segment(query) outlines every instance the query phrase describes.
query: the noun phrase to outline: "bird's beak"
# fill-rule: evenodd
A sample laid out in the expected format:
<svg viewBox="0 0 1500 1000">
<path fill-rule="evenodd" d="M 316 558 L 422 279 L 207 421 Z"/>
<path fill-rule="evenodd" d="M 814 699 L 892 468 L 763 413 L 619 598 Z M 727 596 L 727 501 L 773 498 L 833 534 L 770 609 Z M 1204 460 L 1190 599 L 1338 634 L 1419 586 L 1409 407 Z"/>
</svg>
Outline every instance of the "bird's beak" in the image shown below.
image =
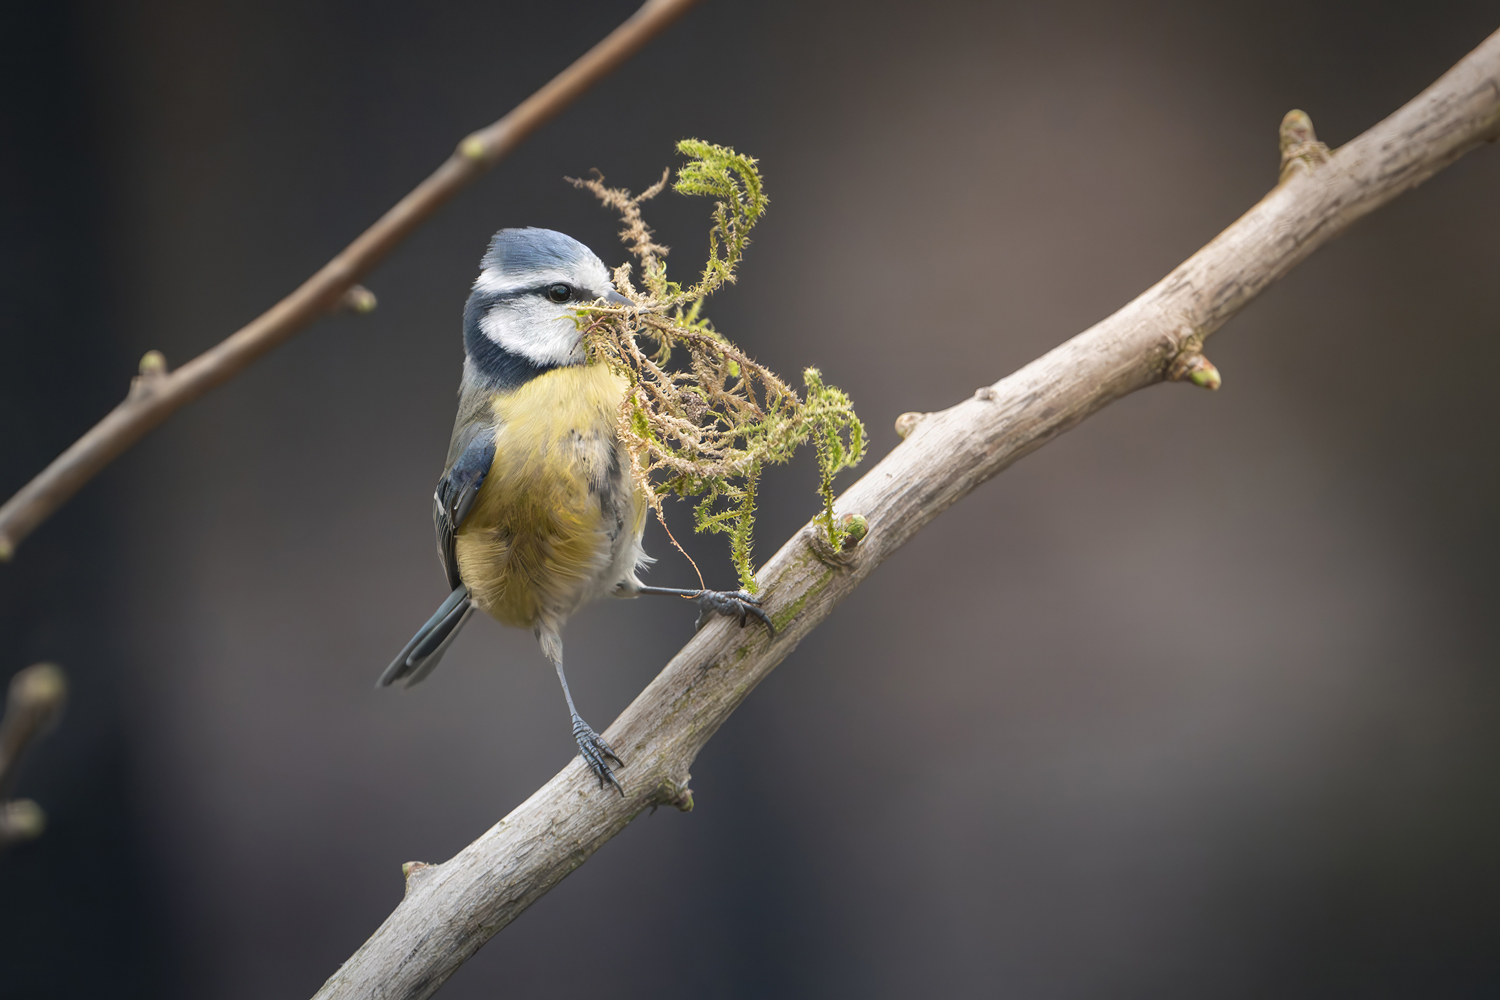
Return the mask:
<svg viewBox="0 0 1500 1000">
<path fill-rule="evenodd" d="M 635 303 L 615 290 L 611 289 L 603 296 L 603 300 L 610 305 L 619 306 L 638 311 L 641 308 Z"/>
</svg>

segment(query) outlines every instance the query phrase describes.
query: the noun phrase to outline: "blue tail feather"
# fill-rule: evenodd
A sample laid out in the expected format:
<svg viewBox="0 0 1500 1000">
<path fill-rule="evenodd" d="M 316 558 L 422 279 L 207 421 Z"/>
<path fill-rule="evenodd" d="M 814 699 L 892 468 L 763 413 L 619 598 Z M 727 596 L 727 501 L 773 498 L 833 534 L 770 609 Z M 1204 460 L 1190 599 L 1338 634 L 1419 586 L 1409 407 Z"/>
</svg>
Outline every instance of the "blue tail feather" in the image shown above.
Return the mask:
<svg viewBox="0 0 1500 1000">
<path fill-rule="evenodd" d="M 467 585 L 459 584 L 433 615 L 406 645 L 384 672 L 377 683 L 378 687 L 388 686 L 395 681 L 404 679 L 409 687 L 421 681 L 437 666 L 473 609 Z"/>
</svg>

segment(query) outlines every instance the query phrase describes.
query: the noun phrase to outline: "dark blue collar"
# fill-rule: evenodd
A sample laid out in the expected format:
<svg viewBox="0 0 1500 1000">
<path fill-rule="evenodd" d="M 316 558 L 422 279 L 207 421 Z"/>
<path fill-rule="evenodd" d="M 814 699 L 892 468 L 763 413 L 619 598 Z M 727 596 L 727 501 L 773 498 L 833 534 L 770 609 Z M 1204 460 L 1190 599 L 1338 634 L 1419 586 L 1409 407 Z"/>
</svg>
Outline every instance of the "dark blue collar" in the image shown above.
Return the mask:
<svg viewBox="0 0 1500 1000">
<path fill-rule="evenodd" d="M 497 293 L 474 291 L 466 304 L 464 316 L 464 340 L 466 353 L 473 363 L 475 371 L 499 391 L 513 391 L 540 375 L 562 366 L 556 363 L 541 364 L 504 348 L 485 335 L 480 326 L 480 321 L 492 306 L 498 302 L 533 292 L 529 290 Z"/>
</svg>

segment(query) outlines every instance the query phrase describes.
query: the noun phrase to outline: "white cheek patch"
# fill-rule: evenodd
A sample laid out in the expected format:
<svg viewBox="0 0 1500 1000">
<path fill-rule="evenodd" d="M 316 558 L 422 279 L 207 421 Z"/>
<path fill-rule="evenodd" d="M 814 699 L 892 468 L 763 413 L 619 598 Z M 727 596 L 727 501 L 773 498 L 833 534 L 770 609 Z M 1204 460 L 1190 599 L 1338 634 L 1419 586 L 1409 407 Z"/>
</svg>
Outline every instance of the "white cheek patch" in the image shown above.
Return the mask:
<svg viewBox="0 0 1500 1000">
<path fill-rule="evenodd" d="M 489 339 L 507 351 L 525 358 L 538 365 L 565 365 L 579 363 L 583 360 L 581 335 L 566 307 L 537 298 L 528 296 L 495 303 L 479 321 L 480 330 Z"/>
</svg>

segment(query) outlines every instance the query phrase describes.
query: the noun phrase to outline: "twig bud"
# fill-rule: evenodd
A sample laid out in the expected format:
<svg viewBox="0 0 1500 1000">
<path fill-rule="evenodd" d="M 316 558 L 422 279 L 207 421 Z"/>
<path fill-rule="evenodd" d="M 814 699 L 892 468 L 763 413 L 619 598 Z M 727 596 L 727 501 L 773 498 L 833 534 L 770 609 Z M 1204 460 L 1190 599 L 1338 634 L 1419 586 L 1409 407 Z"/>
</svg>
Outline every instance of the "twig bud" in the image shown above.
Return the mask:
<svg viewBox="0 0 1500 1000">
<path fill-rule="evenodd" d="M 44 832 L 46 824 L 46 815 L 37 803 L 27 798 L 0 804 L 0 848 L 36 839 Z"/>
<path fill-rule="evenodd" d="M 145 353 L 141 358 L 138 365 L 138 375 L 132 378 L 126 400 L 139 400 L 149 397 L 155 389 L 158 382 L 168 374 L 168 366 L 164 355 L 161 351 L 153 349 Z"/>
<path fill-rule="evenodd" d="M 437 866 L 424 862 L 406 862 L 401 866 L 404 880 L 404 892 L 409 893 L 421 878 L 431 873 L 430 869 L 434 869 Z"/>
<path fill-rule="evenodd" d="M 14 713 L 26 715 L 34 720 L 34 729 L 37 734 L 44 734 L 56 724 L 66 700 L 67 688 L 65 675 L 55 664 L 41 663 L 26 668 L 15 674 L 11 681 L 6 706 L 7 719 Z"/>
<path fill-rule="evenodd" d="M 686 780 L 680 785 L 672 779 L 666 779 L 658 790 L 652 805 L 652 814 L 659 806 L 671 806 L 683 812 L 691 812 L 695 806 L 693 793 Z"/>
<path fill-rule="evenodd" d="M 1316 141 L 1316 135 L 1309 115 L 1300 109 L 1291 109 L 1284 117 L 1279 130 L 1280 140 L 1280 147 L 1283 152 L 1297 145 Z"/>
<path fill-rule="evenodd" d="M 905 439 L 914 431 L 918 424 L 927 418 L 931 414 L 913 411 L 900 414 L 895 423 L 895 429 L 899 437 Z"/>
<path fill-rule="evenodd" d="M 1279 132 L 1281 156 L 1281 165 L 1278 183 L 1284 182 L 1294 174 L 1309 172 L 1326 162 L 1331 154 L 1327 145 L 1317 140 L 1310 117 L 1301 110 L 1293 109 L 1284 116 Z"/>
<path fill-rule="evenodd" d="M 1178 355 L 1168 368 L 1166 379 L 1173 381 L 1189 381 L 1198 386 L 1212 391 L 1220 388 L 1222 381 L 1219 371 L 1205 356 L 1195 350 L 1187 350 Z"/>
<path fill-rule="evenodd" d="M 28 747 L 34 739 L 50 730 L 60 717 L 66 700 L 67 684 L 62 671 L 54 665 L 45 663 L 31 666 L 18 672 L 11 680 L 3 717 L 0 721 L 0 803 L 6 798 L 13 786 Z"/>
<path fill-rule="evenodd" d="M 161 351 L 153 349 L 145 353 L 140 360 L 138 368 L 139 375 L 147 378 L 160 377 L 167 373 L 167 363 L 164 355 Z"/>
<path fill-rule="evenodd" d="M 863 515 L 851 513 L 846 513 L 840 519 L 840 526 L 845 534 L 842 545 L 843 550 L 847 551 L 853 548 L 867 536 L 869 528 L 867 519 Z"/>
<path fill-rule="evenodd" d="M 464 138 L 458 148 L 459 153 L 467 159 L 482 162 L 487 158 L 487 145 L 482 137 L 476 133 Z"/>
<path fill-rule="evenodd" d="M 337 308 L 338 311 L 347 311 L 362 315 L 369 314 L 376 309 L 378 301 L 374 293 L 364 286 L 357 284 L 348 288 L 340 298 Z"/>
</svg>

